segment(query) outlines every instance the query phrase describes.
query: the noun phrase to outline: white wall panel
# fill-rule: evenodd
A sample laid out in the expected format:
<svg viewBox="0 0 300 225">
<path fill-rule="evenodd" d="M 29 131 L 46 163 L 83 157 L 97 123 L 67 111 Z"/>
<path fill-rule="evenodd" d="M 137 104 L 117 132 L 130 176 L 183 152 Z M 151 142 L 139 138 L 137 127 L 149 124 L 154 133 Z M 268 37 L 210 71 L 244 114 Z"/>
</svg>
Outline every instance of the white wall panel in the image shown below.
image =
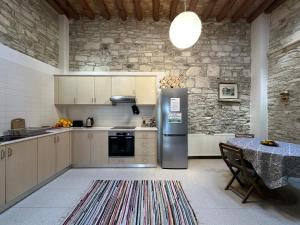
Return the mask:
<svg viewBox="0 0 300 225">
<path fill-rule="evenodd" d="M 217 134 L 213 135 L 199 134 L 189 134 L 188 137 L 188 155 L 191 156 L 220 156 L 219 143 L 222 142 L 226 143 L 228 139 L 233 138 L 234 138 L 234 134 Z"/>
</svg>

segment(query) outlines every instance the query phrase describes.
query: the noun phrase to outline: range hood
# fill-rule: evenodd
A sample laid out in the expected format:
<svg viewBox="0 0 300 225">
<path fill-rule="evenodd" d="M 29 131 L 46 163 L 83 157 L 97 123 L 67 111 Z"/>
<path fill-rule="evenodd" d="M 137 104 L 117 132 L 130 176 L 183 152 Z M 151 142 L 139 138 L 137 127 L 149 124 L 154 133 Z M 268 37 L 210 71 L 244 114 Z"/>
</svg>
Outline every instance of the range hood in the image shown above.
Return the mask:
<svg viewBox="0 0 300 225">
<path fill-rule="evenodd" d="M 134 103 L 134 104 L 136 103 L 136 99 L 135 96 L 112 96 L 110 99 L 110 100 L 114 106 L 115 105 L 118 103 Z"/>
</svg>

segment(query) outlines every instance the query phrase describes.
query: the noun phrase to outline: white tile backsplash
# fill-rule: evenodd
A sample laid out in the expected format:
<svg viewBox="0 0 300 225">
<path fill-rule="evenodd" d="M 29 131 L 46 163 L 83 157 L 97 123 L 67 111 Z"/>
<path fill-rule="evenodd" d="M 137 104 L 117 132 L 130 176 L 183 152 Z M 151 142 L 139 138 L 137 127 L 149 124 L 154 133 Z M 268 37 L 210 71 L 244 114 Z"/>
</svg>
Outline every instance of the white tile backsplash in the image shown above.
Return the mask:
<svg viewBox="0 0 300 225">
<path fill-rule="evenodd" d="M 40 72 L 34 69 L 20 65 L 4 59 L 0 59 L 0 133 L 10 128 L 10 122 L 12 119 L 20 117 L 26 119 L 26 126 L 32 126 L 53 125 L 58 118 L 58 112 L 54 105 L 54 86 L 53 75 Z"/>
<path fill-rule="evenodd" d="M 156 117 L 156 108 L 153 106 L 139 106 L 140 113 L 139 115 L 135 115 L 132 113 L 131 104 L 120 104 L 115 106 L 76 106 L 58 107 L 61 112 L 65 111 L 65 113 L 61 113 L 65 116 L 70 118 L 74 120 L 82 120 L 85 122 L 86 118 L 91 115 L 94 116 L 95 126 L 109 126 L 124 125 L 141 126 L 143 117 L 146 118 Z"/>
</svg>

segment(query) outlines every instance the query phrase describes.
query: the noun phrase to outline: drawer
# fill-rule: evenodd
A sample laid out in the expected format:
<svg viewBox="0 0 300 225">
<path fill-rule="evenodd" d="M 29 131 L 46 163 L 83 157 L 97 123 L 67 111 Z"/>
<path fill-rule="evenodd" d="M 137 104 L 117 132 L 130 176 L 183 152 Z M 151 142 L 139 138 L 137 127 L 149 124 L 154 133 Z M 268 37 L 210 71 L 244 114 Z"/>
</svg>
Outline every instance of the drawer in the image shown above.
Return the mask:
<svg viewBox="0 0 300 225">
<path fill-rule="evenodd" d="M 109 163 L 112 164 L 130 164 L 135 162 L 135 158 L 133 157 L 110 157 L 109 159 Z"/>
<path fill-rule="evenodd" d="M 154 156 L 135 156 L 135 163 L 138 164 L 151 164 L 156 165 L 157 163 L 157 159 L 156 155 Z"/>
<path fill-rule="evenodd" d="M 157 149 L 156 144 L 157 146 L 156 140 L 152 139 L 135 139 L 135 155 L 156 155 L 157 153 Z"/>
<path fill-rule="evenodd" d="M 138 139 L 155 139 L 156 141 L 157 132 L 149 131 L 136 131 L 135 134 L 135 138 Z"/>
</svg>

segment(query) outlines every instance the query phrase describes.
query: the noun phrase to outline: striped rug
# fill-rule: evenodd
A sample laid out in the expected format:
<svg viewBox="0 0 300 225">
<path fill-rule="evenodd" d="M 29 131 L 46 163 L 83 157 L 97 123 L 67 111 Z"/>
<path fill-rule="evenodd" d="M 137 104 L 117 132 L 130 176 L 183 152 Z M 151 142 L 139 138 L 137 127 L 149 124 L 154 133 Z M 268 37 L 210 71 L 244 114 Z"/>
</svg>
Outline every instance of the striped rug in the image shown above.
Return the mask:
<svg viewBox="0 0 300 225">
<path fill-rule="evenodd" d="M 141 181 L 117 180 L 98 180 L 93 182 L 89 190 L 74 209 L 72 213 L 68 216 L 63 225 L 194 225 L 198 224 L 193 210 L 185 194 L 179 181 L 150 181 L 145 180 Z"/>
</svg>

